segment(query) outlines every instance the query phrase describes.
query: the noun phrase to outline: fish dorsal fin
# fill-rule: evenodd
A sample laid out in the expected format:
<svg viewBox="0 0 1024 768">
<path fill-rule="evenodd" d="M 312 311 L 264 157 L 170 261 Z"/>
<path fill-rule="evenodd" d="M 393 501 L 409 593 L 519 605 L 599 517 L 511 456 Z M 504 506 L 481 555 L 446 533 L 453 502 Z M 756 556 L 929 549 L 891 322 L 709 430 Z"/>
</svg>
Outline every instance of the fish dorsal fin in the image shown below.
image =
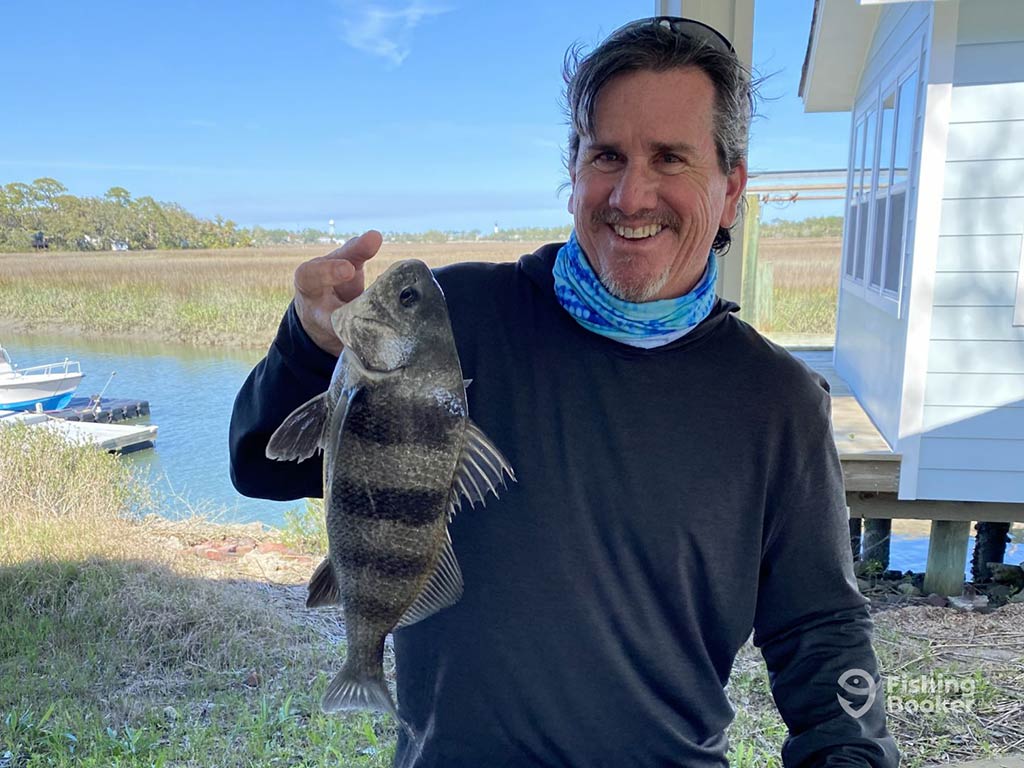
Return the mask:
<svg viewBox="0 0 1024 768">
<path fill-rule="evenodd" d="M 275 431 L 268 442 L 266 453 L 267 458 L 284 461 L 291 460 L 303 461 L 309 458 L 317 451 L 324 447 L 324 435 L 328 421 L 329 413 L 327 398 L 328 393 L 324 392 L 308 401 L 293 411 Z"/>
<path fill-rule="evenodd" d="M 308 608 L 339 604 L 341 601 L 340 592 L 330 559 L 326 557 L 315 571 L 309 582 L 306 606 Z"/>
<path fill-rule="evenodd" d="M 505 477 L 506 473 L 512 481 L 516 481 L 514 472 L 509 462 L 501 452 L 475 423 L 467 419 L 466 436 L 465 444 L 456 469 L 451 496 L 449 500 L 449 518 L 453 517 L 456 511 L 461 509 L 462 497 L 468 499 L 472 507 L 477 503 L 486 504 L 485 497 L 488 490 L 498 498 L 498 487 L 507 488 Z"/>
<path fill-rule="evenodd" d="M 450 536 L 447 536 L 439 556 L 437 566 L 426 585 L 414 602 L 398 622 L 396 629 L 408 626 L 428 617 L 458 601 L 463 594 L 463 578 L 452 547 Z"/>
</svg>

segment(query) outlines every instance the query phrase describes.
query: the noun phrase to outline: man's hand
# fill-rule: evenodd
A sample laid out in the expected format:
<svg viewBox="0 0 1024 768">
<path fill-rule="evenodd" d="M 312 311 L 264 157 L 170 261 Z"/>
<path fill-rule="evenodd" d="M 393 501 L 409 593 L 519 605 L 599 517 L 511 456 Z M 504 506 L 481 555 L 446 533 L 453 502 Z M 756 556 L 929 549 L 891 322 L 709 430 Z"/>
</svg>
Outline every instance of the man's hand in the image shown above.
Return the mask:
<svg viewBox="0 0 1024 768">
<path fill-rule="evenodd" d="M 294 303 L 297 314 L 305 331 L 317 345 L 332 355 L 340 355 L 342 344 L 331 325 L 331 315 L 337 308 L 354 299 L 363 292 L 365 285 L 364 263 L 378 252 L 382 243 L 382 236 L 377 230 L 370 230 L 350 240 L 341 247 L 324 256 L 315 258 L 303 263 L 296 269 L 294 277 L 295 292 Z"/>
</svg>

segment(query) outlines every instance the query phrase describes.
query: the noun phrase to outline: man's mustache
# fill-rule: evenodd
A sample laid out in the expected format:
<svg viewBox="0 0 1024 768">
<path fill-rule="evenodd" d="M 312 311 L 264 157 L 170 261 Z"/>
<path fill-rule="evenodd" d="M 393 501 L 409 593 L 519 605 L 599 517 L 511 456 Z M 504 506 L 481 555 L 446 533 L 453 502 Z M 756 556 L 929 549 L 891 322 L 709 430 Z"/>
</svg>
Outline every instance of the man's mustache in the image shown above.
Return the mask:
<svg viewBox="0 0 1024 768">
<path fill-rule="evenodd" d="M 659 225 L 677 232 L 680 228 L 681 222 L 677 216 L 666 211 L 645 210 L 629 215 L 625 215 L 622 211 L 612 208 L 604 208 L 593 212 L 591 221 L 596 224 L 606 224 L 616 226 L 632 227 L 651 225 Z"/>
</svg>

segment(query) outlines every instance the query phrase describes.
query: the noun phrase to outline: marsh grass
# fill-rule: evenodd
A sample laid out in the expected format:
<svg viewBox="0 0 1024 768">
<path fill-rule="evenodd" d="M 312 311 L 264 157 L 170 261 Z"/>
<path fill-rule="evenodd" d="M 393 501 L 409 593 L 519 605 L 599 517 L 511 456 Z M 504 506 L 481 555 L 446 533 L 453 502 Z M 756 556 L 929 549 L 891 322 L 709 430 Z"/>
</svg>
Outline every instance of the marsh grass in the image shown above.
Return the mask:
<svg viewBox="0 0 1024 768">
<path fill-rule="evenodd" d="M 144 337 L 204 346 L 267 347 L 293 293 L 293 271 L 303 261 L 327 253 L 328 246 L 319 247 L 193 251 L 152 251 L 121 253 L 0 254 L 0 319 L 20 330 L 46 330 L 73 334 Z M 387 243 L 366 268 L 371 281 L 396 260 L 418 257 L 433 267 L 468 260 L 509 261 L 538 247 L 535 243 L 482 243 L 418 244 Z"/>
<path fill-rule="evenodd" d="M 773 300 L 774 310 L 772 320 L 759 323 L 759 330 L 768 335 L 801 335 L 834 336 L 836 325 L 841 246 L 840 238 L 763 238 L 759 243 L 759 261 L 773 265 Z"/>
<path fill-rule="evenodd" d="M 269 343 L 292 294 L 293 271 L 302 261 L 326 253 L 327 246 L 294 248 L 108 253 L 0 254 L 0 322 L 21 330 L 42 330 L 84 335 L 143 337 L 202 346 L 224 345 L 263 348 Z M 836 239 L 763 239 L 759 257 L 775 266 L 775 318 L 763 331 L 783 333 L 827 333 L 835 328 L 835 304 L 840 242 Z M 445 244 L 386 243 L 379 255 L 367 264 L 370 281 L 396 260 L 418 257 L 433 267 L 464 261 L 512 261 L 538 247 L 539 243 L 457 242 Z"/>
</svg>

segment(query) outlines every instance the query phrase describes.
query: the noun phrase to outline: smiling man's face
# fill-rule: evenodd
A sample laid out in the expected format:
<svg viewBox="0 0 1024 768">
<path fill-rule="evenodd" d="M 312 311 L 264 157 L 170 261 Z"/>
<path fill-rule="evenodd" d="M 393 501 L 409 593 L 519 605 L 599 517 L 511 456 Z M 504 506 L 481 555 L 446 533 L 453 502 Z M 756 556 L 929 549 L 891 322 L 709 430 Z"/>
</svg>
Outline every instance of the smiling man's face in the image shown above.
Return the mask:
<svg viewBox="0 0 1024 768">
<path fill-rule="evenodd" d="M 574 216 L 577 238 L 593 269 L 611 293 L 628 301 L 639 302 L 676 297 L 689 292 L 700 279 L 719 226 L 732 226 L 746 181 L 745 160 L 727 176 L 718 164 L 713 134 L 714 84 L 699 68 L 688 67 L 658 72 L 645 70 L 618 75 L 602 88 L 594 105 L 594 135 L 581 137 L 577 158 L 570 168 L 572 191 L 567 207 Z"/>
</svg>

